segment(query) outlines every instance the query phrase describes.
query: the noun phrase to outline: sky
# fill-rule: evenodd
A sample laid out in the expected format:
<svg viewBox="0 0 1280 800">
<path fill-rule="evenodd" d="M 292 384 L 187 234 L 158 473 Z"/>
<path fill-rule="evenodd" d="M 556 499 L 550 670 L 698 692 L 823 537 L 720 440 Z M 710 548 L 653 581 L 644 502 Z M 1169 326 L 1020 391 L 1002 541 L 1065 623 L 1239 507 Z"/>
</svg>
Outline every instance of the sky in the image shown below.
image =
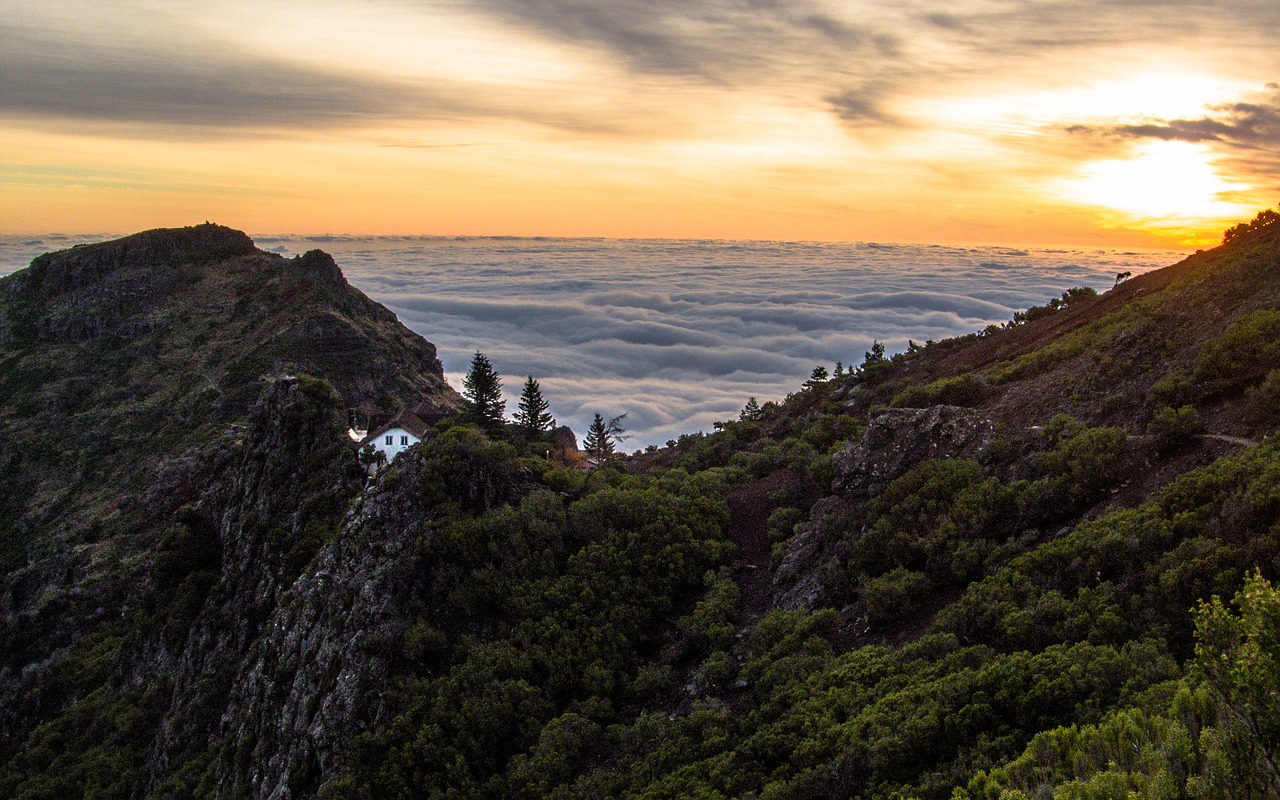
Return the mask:
<svg viewBox="0 0 1280 800">
<path fill-rule="evenodd" d="M 1280 8 L 1276 0 L 652 0 L 642 3 L 577 0 L 224 0 L 217 2 L 142 0 L 4 0 L 0 19 L 0 233 L 118 232 L 213 221 L 256 233 L 519 235 L 1196 247 L 1217 242 L 1223 228 L 1275 203 L 1280 189 Z"/>
</svg>

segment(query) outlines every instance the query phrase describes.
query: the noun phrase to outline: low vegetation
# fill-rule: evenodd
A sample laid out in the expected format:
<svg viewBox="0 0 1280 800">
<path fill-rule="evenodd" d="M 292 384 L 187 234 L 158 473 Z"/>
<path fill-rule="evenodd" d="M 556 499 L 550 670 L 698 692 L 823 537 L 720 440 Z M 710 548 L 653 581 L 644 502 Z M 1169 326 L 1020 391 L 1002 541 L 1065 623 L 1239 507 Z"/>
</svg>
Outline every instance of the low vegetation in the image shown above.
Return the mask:
<svg viewBox="0 0 1280 800">
<path fill-rule="evenodd" d="M 1164 274 L 1129 279 L 1102 296 L 1077 289 L 996 329 L 891 355 L 874 345 L 857 367 L 821 368 L 782 402 L 749 401 L 737 417 L 638 457 L 607 456 L 623 430 L 598 414 L 593 466 L 559 464 L 543 446 L 552 423 L 535 379 L 527 379 L 516 425 L 502 421 L 496 373 L 479 352 L 462 412 L 443 416 L 426 441 L 384 468 L 363 488 L 336 480 L 330 495 L 286 470 L 262 472 L 264 489 L 279 493 L 298 483 L 312 500 L 282 515 L 263 508 L 253 530 L 294 533 L 278 569 L 287 592 L 362 515 L 392 517 L 401 506 L 422 510 L 403 521 L 410 545 L 394 557 L 404 612 L 361 643 L 380 667 L 364 676 L 378 696 L 347 748 L 295 780 L 294 795 L 331 798 L 914 798 L 928 800 L 1278 797 L 1280 785 L 1280 442 L 1275 438 L 1280 392 L 1280 236 L 1269 218 Z M 251 742 L 227 742 L 211 727 L 165 775 L 154 775 L 155 730 L 172 722 L 168 676 L 141 677 L 140 656 L 177 649 L 217 609 L 230 555 L 197 504 L 176 508 L 153 541 L 140 589 L 126 611 L 74 643 L 20 712 L 40 722 L 0 747 L 0 796 L 221 797 L 225 764 L 255 775 Z M 949 423 L 985 432 L 907 459 L 902 453 L 938 432 L 899 428 L 900 439 L 874 444 L 886 424 L 926 424 L 911 409 L 941 405 Z M 9 675 L 43 652 L 35 630 L 7 638 Z M 339 446 L 306 451 L 342 476 L 358 456 Z M 199 691 L 214 697 L 238 676 L 217 673 Z M 335 401 L 323 383 L 305 383 L 318 408 Z M 79 612 L 70 594 L 46 601 Z"/>
</svg>

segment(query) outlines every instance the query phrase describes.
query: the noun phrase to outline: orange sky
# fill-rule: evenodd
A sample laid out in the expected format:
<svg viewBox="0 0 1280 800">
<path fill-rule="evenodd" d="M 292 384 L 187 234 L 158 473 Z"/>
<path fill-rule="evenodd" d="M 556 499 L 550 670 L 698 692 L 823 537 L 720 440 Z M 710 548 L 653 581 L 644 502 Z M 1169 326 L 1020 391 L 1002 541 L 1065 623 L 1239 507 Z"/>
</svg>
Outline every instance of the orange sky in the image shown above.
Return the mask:
<svg viewBox="0 0 1280 800">
<path fill-rule="evenodd" d="M 1280 188 L 1280 5 L 1272 0 L 1236 3 L 982 0 L 978 2 L 828 2 L 824 0 L 657 0 L 643 5 L 572 0 L 224 1 L 214 6 L 158 1 L 7 0 L 0 16 L 0 232 L 116 231 L 216 221 L 253 232 L 562 235 L 1187 246 L 1215 243 L 1224 227 L 1274 203 Z"/>
</svg>

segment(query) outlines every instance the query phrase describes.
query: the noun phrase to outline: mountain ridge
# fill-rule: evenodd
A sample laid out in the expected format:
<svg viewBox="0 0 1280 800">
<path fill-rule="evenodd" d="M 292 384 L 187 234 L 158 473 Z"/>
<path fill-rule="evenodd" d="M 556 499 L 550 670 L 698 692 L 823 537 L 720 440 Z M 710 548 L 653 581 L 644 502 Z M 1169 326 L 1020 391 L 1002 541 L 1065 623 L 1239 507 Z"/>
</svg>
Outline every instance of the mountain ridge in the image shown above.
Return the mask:
<svg viewBox="0 0 1280 800">
<path fill-rule="evenodd" d="M 321 437 L 332 440 L 326 459 L 345 458 L 349 497 L 364 478 L 345 442 L 346 407 L 368 418 L 414 403 L 449 412 L 460 400 L 445 382 L 434 347 L 348 284 L 332 258 L 318 250 L 290 260 L 257 250 L 247 235 L 207 223 L 183 229 L 162 229 L 40 256 L 27 268 L 0 279 L 0 390 L 3 432 L 0 457 L 7 478 L 0 490 L 3 578 L 0 611 L 0 691 L 5 709 L 0 728 L 9 744 L 29 734 L 32 726 L 88 690 L 56 679 L 68 652 L 98 638 L 131 649 L 118 621 L 150 617 L 146 604 L 178 592 L 178 602 L 195 603 L 217 584 L 204 573 L 220 564 L 227 542 L 209 543 L 222 526 L 219 513 L 198 511 L 222 493 L 223 476 L 251 468 L 242 462 L 247 426 L 281 380 L 317 398 Z M 307 515 L 273 509 L 262 517 L 295 517 L 268 551 L 248 560 L 278 574 L 296 573 L 322 543 L 320 530 L 307 530 Z M 276 505 L 301 503 L 302 496 L 277 496 Z M 187 559 L 197 568 L 165 577 Z"/>
<path fill-rule="evenodd" d="M 1030 797 L 1045 788 L 1106 778 L 1143 792 L 1159 768 L 1107 750 L 1113 764 L 1066 776 L 1054 765 L 1083 763 L 1064 730 L 1101 737 L 1130 719 L 1181 782 L 1171 796 L 1215 796 L 1214 764 L 1229 763 L 1244 797 L 1273 797 L 1259 753 L 1275 752 L 1280 740 L 1230 721 L 1267 719 L 1255 706 L 1229 707 L 1231 684 L 1206 682 L 1201 653 L 1231 652 L 1194 605 L 1213 596 L 1230 597 L 1252 571 L 1280 578 L 1276 439 L 1280 393 L 1280 231 L 1271 226 L 1095 297 L 1079 292 L 1008 325 L 890 356 L 873 352 L 850 374 L 814 377 L 783 403 L 768 403 L 647 457 L 615 459 L 586 474 L 549 462 L 543 446 L 506 425 L 483 430 L 444 416 L 428 439 L 370 478 L 344 437 L 344 405 L 383 408 L 421 397 L 445 411 L 457 407 L 425 345 L 409 340 L 386 311 L 346 288 L 332 259 L 315 252 L 291 261 L 250 250 L 235 232 L 200 226 L 42 258 L 30 276 L 0 281 L 4 426 L 27 437 L 56 416 L 137 438 L 145 459 L 101 433 L 54 469 L 0 446 L 0 463 L 37 470 L 0 494 L 8 529 L 4 570 L 0 681 L 0 792 L 13 796 L 228 797 Z M 167 388 L 169 417 L 213 420 L 205 426 L 147 429 L 156 387 Z M 366 344 L 327 358 L 311 350 L 354 331 Z M 368 385 L 361 351 L 396 377 L 389 389 Z M 40 514 L 39 505 L 61 498 L 83 505 L 80 514 Z M 76 327 L 74 311 L 88 310 L 105 322 Z"/>
</svg>

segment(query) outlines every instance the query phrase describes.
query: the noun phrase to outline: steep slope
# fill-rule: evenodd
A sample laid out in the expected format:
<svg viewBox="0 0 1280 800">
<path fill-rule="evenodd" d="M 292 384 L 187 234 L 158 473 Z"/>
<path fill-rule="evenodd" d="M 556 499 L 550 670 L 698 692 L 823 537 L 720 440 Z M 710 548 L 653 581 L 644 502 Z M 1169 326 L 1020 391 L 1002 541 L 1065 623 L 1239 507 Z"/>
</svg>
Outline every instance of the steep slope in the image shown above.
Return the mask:
<svg viewBox="0 0 1280 800">
<path fill-rule="evenodd" d="M 0 486 L 0 709 L 0 755 L 45 723 L 62 719 L 96 692 L 119 693 L 119 680 L 146 689 L 148 714 L 158 713 L 168 696 L 190 708 L 192 724 L 167 731 L 176 742 L 216 712 L 182 693 L 194 681 L 205 695 L 232 675 L 286 588 L 328 539 L 365 478 L 345 437 L 347 407 L 368 420 L 409 405 L 444 413 L 458 405 L 431 344 L 398 323 L 395 316 L 348 285 L 331 257 L 316 250 L 291 260 L 259 251 L 243 233 L 210 224 L 150 232 L 46 255 L 0 282 L 0 466 L 7 478 Z"/>
<path fill-rule="evenodd" d="M 127 497 L 92 497 L 98 487 L 148 486 L 155 455 L 173 456 L 242 418 L 261 390 L 260 376 L 302 373 L 321 376 L 365 419 L 436 397 L 447 407 L 457 398 L 444 382 L 434 347 L 396 322 L 394 315 L 349 286 L 330 257 L 318 250 L 290 260 L 256 250 L 244 234 L 211 224 L 186 229 L 151 231 L 115 241 L 48 254 L 0 282 L 0 386 L 5 430 L 0 463 L 12 479 L 0 491 L 0 519 L 19 529 L 0 553 L 5 573 L 29 558 L 23 527 L 83 531 L 104 524 L 114 510 L 106 507 Z M 68 502 L 68 491 L 75 486 L 75 503 Z"/>
</svg>

